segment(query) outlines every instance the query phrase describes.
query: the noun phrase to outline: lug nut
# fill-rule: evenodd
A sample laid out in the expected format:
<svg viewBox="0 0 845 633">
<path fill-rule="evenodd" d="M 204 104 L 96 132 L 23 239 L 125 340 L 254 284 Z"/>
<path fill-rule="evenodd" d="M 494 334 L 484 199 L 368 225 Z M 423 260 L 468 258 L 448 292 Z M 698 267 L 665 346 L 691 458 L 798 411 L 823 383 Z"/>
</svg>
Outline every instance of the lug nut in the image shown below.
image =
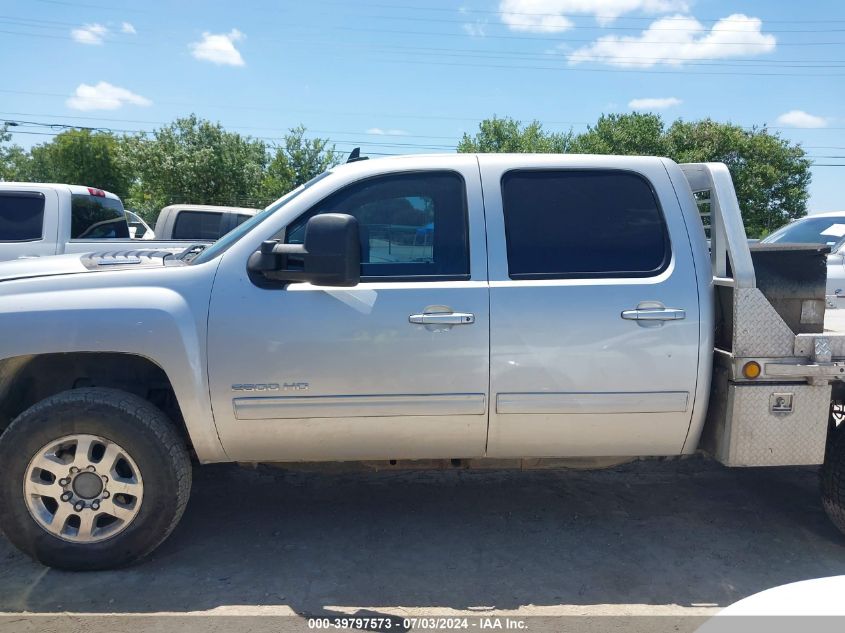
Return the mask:
<svg viewBox="0 0 845 633">
<path fill-rule="evenodd" d="M 75 474 L 79 472 L 79 468 L 77 467 L 73 466 L 70 468 L 70 472 L 71 474 Z"/>
<path fill-rule="evenodd" d="M 70 483 L 70 479 L 68 478 L 63 478 L 59 480 L 59 485 L 62 486 L 66 486 Z"/>
<path fill-rule="evenodd" d="M 95 470 L 96 470 L 94 465 L 89 465 L 87 468 L 87 470 L 91 472 L 95 472 Z"/>
<path fill-rule="evenodd" d="M 61 500 L 66 502 L 70 500 L 72 497 L 72 493 L 70 492 L 65 492 L 60 496 Z"/>
<path fill-rule="evenodd" d="M 107 483 L 109 479 L 108 476 L 104 475 L 102 477 L 103 482 L 106 483 Z"/>
<path fill-rule="evenodd" d="M 74 509 L 75 511 L 80 512 L 85 508 L 85 506 L 84 502 L 80 501 L 75 504 Z"/>
<path fill-rule="evenodd" d="M 100 502 L 95 500 L 91 505 L 92 510 L 99 510 L 100 506 Z"/>
<path fill-rule="evenodd" d="M 103 491 L 102 495 L 101 495 L 103 499 L 107 499 L 111 496 L 110 495 L 109 491 L 105 490 L 106 491 Z"/>
</svg>

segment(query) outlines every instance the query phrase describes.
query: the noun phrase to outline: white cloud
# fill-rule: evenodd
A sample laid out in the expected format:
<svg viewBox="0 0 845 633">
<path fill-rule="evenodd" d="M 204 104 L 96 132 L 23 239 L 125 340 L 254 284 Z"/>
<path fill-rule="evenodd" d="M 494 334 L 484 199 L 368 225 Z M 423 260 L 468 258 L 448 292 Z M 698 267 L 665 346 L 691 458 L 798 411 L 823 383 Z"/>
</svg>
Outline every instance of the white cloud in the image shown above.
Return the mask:
<svg viewBox="0 0 845 633">
<path fill-rule="evenodd" d="M 675 97 L 667 97 L 665 98 L 642 98 L 632 99 L 628 104 L 629 108 L 636 110 L 651 110 L 664 109 L 680 105 L 683 101 Z"/>
<path fill-rule="evenodd" d="M 245 35 L 236 29 L 226 34 L 214 34 L 204 31 L 201 42 L 194 42 L 189 45 L 193 55 L 196 59 L 208 61 L 219 65 L 244 66 L 245 62 L 241 54 L 235 46 L 235 43 L 244 39 Z"/>
<path fill-rule="evenodd" d="M 375 127 L 367 129 L 366 133 L 371 135 L 392 136 L 402 136 L 409 135 L 407 131 L 399 129 L 386 129 Z"/>
<path fill-rule="evenodd" d="M 469 23 L 464 23 L 462 26 L 463 30 L 471 37 L 484 37 L 486 34 L 485 25 L 486 24 L 480 21 Z"/>
<path fill-rule="evenodd" d="M 71 36 L 76 42 L 89 45 L 101 45 L 105 37 L 108 33 L 108 28 L 98 23 L 86 24 L 81 27 L 71 30 Z"/>
<path fill-rule="evenodd" d="M 658 19 L 638 36 L 625 36 L 609 35 L 601 37 L 593 43 L 568 54 L 569 63 L 598 62 L 616 66 L 645 68 L 660 64 L 679 66 L 688 61 L 706 58 L 724 58 L 764 54 L 775 50 L 776 38 L 772 35 L 762 33 L 762 22 L 759 18 L 733 14 L 716 22 L 709 31 L 694 17 L 678 15 Z"/>
<path fill-rule="evenodd" d="M 827 126 L 828 120 L 822 116 L 813 115 L 801 110 L 792 110 L 780 115 L 777 119 L 777 123 L 784 126 L 802 128 L 823 128 Z"/>
<path fill-rule="evenodd" d="M 126 22 L 122 22 L 121 27 L 121 32 L 127 34 L 135 35 L 137 32 L 133 24 Z"/>
<path fill-rule="evenodd" d="M 660 13 L 672 11 L 687 11 L 689 7 L 688 0 L 500 0 L 499 11 L 501 19 L 511 30 L 533 32 L 561 32 L 573 27 L 573 22 L 566 16 L 577 15 L 593 15 L 598 23 L 604 25 L 627 13 L 638 11 L 649 13 Z"/>
<path fill-rule="evenodd" d="M 72 109 L 85 111 L 98 110 L 115 110 L 127 104 L 145 107 L 152 105 L 151 101 L 124 88 L 118 87 L 106 82 L 102 81 L 93 86 L 83 83 L 77 87 L 74 94 L 66 100 L 66 105 Z"/>
</svg>

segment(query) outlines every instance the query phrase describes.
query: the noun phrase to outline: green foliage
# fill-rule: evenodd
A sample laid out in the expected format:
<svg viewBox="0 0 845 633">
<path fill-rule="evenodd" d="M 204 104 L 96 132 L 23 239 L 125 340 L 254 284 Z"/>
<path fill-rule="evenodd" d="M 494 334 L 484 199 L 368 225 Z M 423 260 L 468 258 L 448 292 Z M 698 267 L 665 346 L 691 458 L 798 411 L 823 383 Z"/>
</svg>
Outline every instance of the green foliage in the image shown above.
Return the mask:
<svg viewBox="0 0 845 633">
<path fill-rule="evenodd" d="M 265 174 L 261 187 L 261 194 L 265 204 L 280 197 L 300 185 L 339 163 L 341 156 L 327 140 L 318 138 L 309 139 L 305 137 L 306 129 L 301 125 L 290 130 L 283 139 L 281 144 L 276 147 Z"/>
<path fill-rule="evenodd" d="M 772 134 L 765 128 L 746 130 L 736 125 L 706 119 L 698 122 L 675 121 L 666 134 L 666 154 L 678 162 L 700 162 L 711 161 L 724 162 L 731 172 L 749 237 L 762 237 L 787 222 L 806 214 L 811 163 L 800 146 L 791 144 L 776 133 Z"/>
<path fill-rule="evenodd" d="M 224 130 L 221 125 L 190 115 L 153 132 L 151 137 L 137 136 L 126 139 L 127 153 L 136 177 L 124 206 L 141 212 L 148 221 L 154 221 L 162 207 L 175 203 L 213 204 L 235 206 L 254 206 L 260 204 L 259 191 L 267 161 L 267 148 L 262 141 Z"/>
<path fill-rule="evenodd" d="M 602 115 L 594 126 L 588 127 L 587 131 L 574 138 L 570 152 L 576 153 L 631 155 L 651 155 L 661 156 L 666 154 L 663 122 L 658 114 L 634 113 L 632 114 L 618 114 Z"/>
<path fill-rule="evenodd" d="M 27 179 L 32 181 L 70 183 L 91 186 L 110 191 L 124 198 L 128 193 L 131 180 L 131 169 L 123 154 L 120 139 L 112 134 L 87 130 L 69 130 L 59 134 L 50 142 L 33 148 L 25 168 Z"/>
<path fill-rule="evenodd" d="M 491 119 L 486 119 L 479 124 L 479 131 L 472 137 L 465 133 L 457 147 L 457 152 L 480 153 L 564 153 L 568 151 L 572 140 L 572 132 L 558 133 L 544 131 L 541 123 L 535 120 L 525 125 L 521 122 L 508 117 L 500 118 L 495 116 Z"/>
<path fill-rule="evenodd" d="M 10 145 L 11 135 L 8 131 L 8 125 L 5 124 L 0 127 L 0 181 L 22 181 L 31 180 L 27 177 L 28 171 L 29 154 L 23 150 L 20 146 L 14 144 Z"/>
</svg>

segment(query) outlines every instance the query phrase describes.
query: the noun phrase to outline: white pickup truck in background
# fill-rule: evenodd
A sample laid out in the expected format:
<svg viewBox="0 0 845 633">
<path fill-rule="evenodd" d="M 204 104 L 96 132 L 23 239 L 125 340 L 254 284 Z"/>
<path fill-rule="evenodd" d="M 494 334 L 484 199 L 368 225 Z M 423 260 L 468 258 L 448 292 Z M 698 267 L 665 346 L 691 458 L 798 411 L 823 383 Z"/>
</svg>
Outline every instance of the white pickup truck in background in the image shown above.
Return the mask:
<svg viewBox="0 0 845 633">
<path fill-rule="evenodd" d="M 84 253 L 106 248 L 114 250 L 126 250 L 138 247 L 174 250 L 186 249 L 198 240 L 173 241 L 132 240 L 128 223 L 121 200 L 112 193 L 86 186 L 60 184 L 0 182 L 0 261 L 69 253 Z"/>
<path fill-rule="evenodd" d="M 253 208 L 184 204 L 175 204 L 163 208 L 160 212 L 155 225 L 155 234 L 158 239 L 204 240 L 216 240 L 246 221 L 261 210 Z"/>
<path fill-rule="evenodd" d="M 574 155 L 451 154 L 363 160 L 333 168 L 254 216 L 213 244 L 176 254 L 156 250 L 54 257 L 0 264 L 0 523 L 10 541 L 45 564 L 76 570 L 124 565 L 151 552 L 173 530 L 189 498 L 192 458 L 199 462 L 373 462 L 387 468 L 439 463 L 444 467 L 560 465 L 562 458 L 600 458 L 604 463 L 644 456 L 682 456 L 704 451 L 727 466 L 822 465 L 822 502 L 833 522 L 845 531 L 845 427 L 836 414 L 845 399 L 845 335 L 824 331 L 826 246 L 765 244 L 749 249 L 730 173 L 722 163 L 679 165 L 666 158 Z"/>
</svg>

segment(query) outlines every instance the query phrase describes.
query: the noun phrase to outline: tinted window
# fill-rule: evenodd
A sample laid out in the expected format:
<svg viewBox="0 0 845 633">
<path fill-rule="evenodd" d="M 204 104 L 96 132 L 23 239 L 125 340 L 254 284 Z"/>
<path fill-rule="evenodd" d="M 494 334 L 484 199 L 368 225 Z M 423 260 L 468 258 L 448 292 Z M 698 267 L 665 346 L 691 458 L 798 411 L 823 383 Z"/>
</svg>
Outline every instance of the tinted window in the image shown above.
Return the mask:
<svg viewBox="0 0 845 633">
<path fill-rule="evenodd" d="M 240 225 L 251 218 L 253 216 L 242 214 L 236 214 L 235 219 L 235 226 L 239 226 Z"/>
<path fill-rule="evenodd" d="M 818 243 L 832 245 L 840 241 L 845 235 L 845 215 L 841 216 L 813 218 L 809 217 L 794 222 L 780 229 L 762 240 L 765 243 Z"/>
<path fill-rule="evenodd" d="M 287 243 L 302 243 L 306 221 L 313 215 L 330 212 L 349 214 L 357 218 L 360 226 L 362 270 L 362 277 L 401 277 L 465 278 L 470 273 L 467 238 L 467 213 L 465 189 L 462 178 L 453 172 L 427 172 L 376 177 L 346 187 L 324 200 L 293 223 L 287 233 Z"/>
<path fill-rule="evenodd" d="M 173 239 L 208 240 L 217 240 L 224 232 L 222 229 L 223 213 L 189 211 L 180 211 L 177 215 L 172 237 Z"/>
<path fill-rule="evenodd" d="M 71 206 L 71 239 L 90 239 L 129 238 L 128 224 L 122 204 L 119 200 L 104 197 L 79 194 L 73 194 Z"/>
<path fill-rule="evenodd" d="M 42 233 L 45 199 L 43 194 L 35 192 L 1 192 L 0 197 L 0 241 L 29 241 L 41 239 Z"/>
<path fill-rule="evenodd" d="M 509 271 L 511 278 L 549 278 L 643 276 L 653 275 L 665 268 L 669 259 L 669 242 L 663 218 L 650 185 L 641 177 L 626 171 L 518 171 L 505 174 L 502 185 Z"/>
</svg>

